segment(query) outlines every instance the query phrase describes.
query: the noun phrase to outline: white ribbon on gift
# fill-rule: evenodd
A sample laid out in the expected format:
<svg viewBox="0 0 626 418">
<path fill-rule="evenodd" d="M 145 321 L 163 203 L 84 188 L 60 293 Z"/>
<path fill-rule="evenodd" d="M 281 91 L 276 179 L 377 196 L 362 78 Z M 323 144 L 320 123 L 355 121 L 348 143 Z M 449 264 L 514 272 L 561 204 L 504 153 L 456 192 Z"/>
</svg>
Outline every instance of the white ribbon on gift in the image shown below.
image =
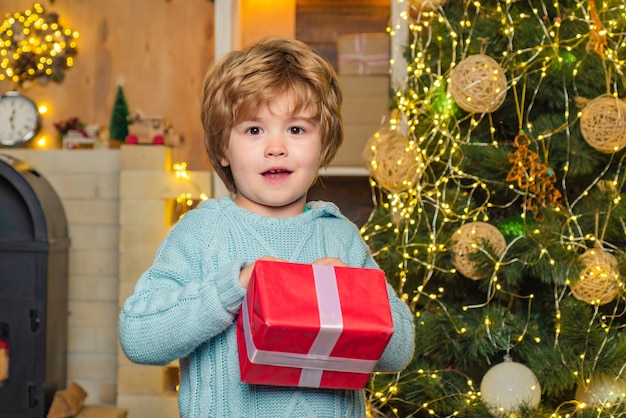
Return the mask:
<svg viewBox="0 0 626 418">
<path fill-rule="evenodd" d="M 303 369 L 298 386 L 305 387 L 319 387 L 323 371 L 332 371 L 362 373 L 371 373 L 378 360 L 368 360 L 329 356 L 343 331 L 343 320 L 334 267 L 330 266 L 313 264 L 313 271 L 320 318 L 320 330 L 308 353 L 304 354 L 264 350 L 258 349 L 254 344 L 250 329 L 250 320 L 247 307 L 247 301 L 245 297 L 242 306 L 244 336 L 246 344 L 247 357 L 251 363 L 255 364 L 299 368 Z"/>
</svg>

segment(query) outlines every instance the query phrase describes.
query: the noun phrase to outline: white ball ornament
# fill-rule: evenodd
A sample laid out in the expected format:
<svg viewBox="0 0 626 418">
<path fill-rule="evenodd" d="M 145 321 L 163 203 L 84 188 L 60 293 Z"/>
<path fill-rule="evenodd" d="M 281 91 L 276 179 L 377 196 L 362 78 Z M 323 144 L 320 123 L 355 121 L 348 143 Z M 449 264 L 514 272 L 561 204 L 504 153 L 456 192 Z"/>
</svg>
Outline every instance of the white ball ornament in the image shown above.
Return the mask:
<svg viewBox="0 0 626 418">
<path fill-rule="evenodd" d="M 494 416 L 513 413 L 523 405 L 534 408 L 539 405 L 541 398 L 541 387 L 535 375 L 529 368 L 522 364 L 512 361 L 510 357 L 506 356 L 505 361 L 490 368 L 484 376 L 480 386 L 483 401 L 487 406 L 490 412 Z"/>
<path fill-rule="evenodd" d="M 595 406 L 602 406 L 608 403 L 614 403 L 620 399 L 626 399 L 626 382 L 622 379 L 616 379 L 605 374 L 597 374 L 591 378 L 588 384 L 579 385 L 576 390 L 575 395 L 575 399 L 580 402 Z"/>
</svg>

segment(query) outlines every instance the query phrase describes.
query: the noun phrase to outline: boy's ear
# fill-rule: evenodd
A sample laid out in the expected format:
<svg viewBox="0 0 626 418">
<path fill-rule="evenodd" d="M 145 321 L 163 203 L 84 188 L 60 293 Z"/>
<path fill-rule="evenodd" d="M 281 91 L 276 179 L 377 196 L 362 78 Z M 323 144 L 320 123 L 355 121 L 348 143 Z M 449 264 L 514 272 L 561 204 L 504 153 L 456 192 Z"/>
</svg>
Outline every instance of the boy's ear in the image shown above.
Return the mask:
<svg viewBox="0 0 626 418">
<path fill-rule="evenodd" d="M 227 157 L 222 157 L 220 163 L 222 167 L 227 167 L 231 164 L 230 163 Z"/>
</svg>

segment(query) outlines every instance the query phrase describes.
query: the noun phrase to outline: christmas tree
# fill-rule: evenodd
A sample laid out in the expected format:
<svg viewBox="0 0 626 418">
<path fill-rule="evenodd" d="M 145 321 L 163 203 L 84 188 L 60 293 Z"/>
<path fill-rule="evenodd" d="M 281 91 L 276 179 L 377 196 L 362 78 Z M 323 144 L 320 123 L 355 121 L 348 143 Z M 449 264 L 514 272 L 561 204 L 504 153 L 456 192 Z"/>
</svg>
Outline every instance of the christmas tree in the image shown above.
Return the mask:
<svg viewBox="0 0 626 418">
<path fill-rule="evenodd" d="M 417 338 L 414 360 L 398 375 L 374 375 L 367 390 L 371 416 L 492 417 L 626 416 L 626 305 L 623 293 L 626 270 L 626 212 L 624 204 L 626 117 L 624 61 L 626 57 L 626 0 L 527 0 L 509 1 L 411 0 L 407 15 L 406 79 L 395 92 L 389 122 L 371 137 L 364 152 L 370 172 L 376 208 L 361 232 L 388 278 L 414 312 Z"/>
<path fill-rule="evenodd" d="M 128 134 L 128 129 L 129 121 L 128 123 L 129 109 L 121 85 L 119 85 L 117 89 L 114 104 L 112 111 L 109 129 L 110 131 L 110 139 L 124 142 Z"/>
</svg>

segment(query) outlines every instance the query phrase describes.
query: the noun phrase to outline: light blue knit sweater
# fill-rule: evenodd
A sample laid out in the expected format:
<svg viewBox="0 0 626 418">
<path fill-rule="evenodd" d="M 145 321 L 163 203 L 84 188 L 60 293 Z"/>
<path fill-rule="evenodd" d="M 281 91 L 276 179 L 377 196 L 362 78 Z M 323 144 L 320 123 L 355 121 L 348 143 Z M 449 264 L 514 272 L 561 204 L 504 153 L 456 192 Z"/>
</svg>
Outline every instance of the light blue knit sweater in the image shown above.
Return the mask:
<svg viewBox="0 0 626 418">
<path fill-rule="evenodd" d="M 238 282 L 240 268 L 263 256 L 274 256 L 293 262 L 308 263 L 325 256 L 339 257 L 350 266 L 378 268 L 355 225 L 346 219 L 332 203 L 311 202 L 309 211 L 291 218 L 273 218 L 257 215 L 235 205 L 232 199 L 226 197 L 215 200 L 207 200 L 184 216 L 171 230 L 159 247 L 152 265 L 140 278 L 132 294 L 125 303 L 120 314 L 119 329 L 121 346 L 130 360 L 144 364 L 163 365 L 180 358 L 181 375 L 179 405 L 181 418 L 285 417 L 365 417 L 365 400 L 363 391 L 279 387 L 244 384 L 240 382 L 235 326 L 236 319 L 245 291 Z M 389 293 L 394 325 L 394 334 L 377 366 L 376 371 L 397 371 L 403 368 L 412 357 L 414 346 L 414 327 L 410 311 L 389 286 Z"/>
</svg>

